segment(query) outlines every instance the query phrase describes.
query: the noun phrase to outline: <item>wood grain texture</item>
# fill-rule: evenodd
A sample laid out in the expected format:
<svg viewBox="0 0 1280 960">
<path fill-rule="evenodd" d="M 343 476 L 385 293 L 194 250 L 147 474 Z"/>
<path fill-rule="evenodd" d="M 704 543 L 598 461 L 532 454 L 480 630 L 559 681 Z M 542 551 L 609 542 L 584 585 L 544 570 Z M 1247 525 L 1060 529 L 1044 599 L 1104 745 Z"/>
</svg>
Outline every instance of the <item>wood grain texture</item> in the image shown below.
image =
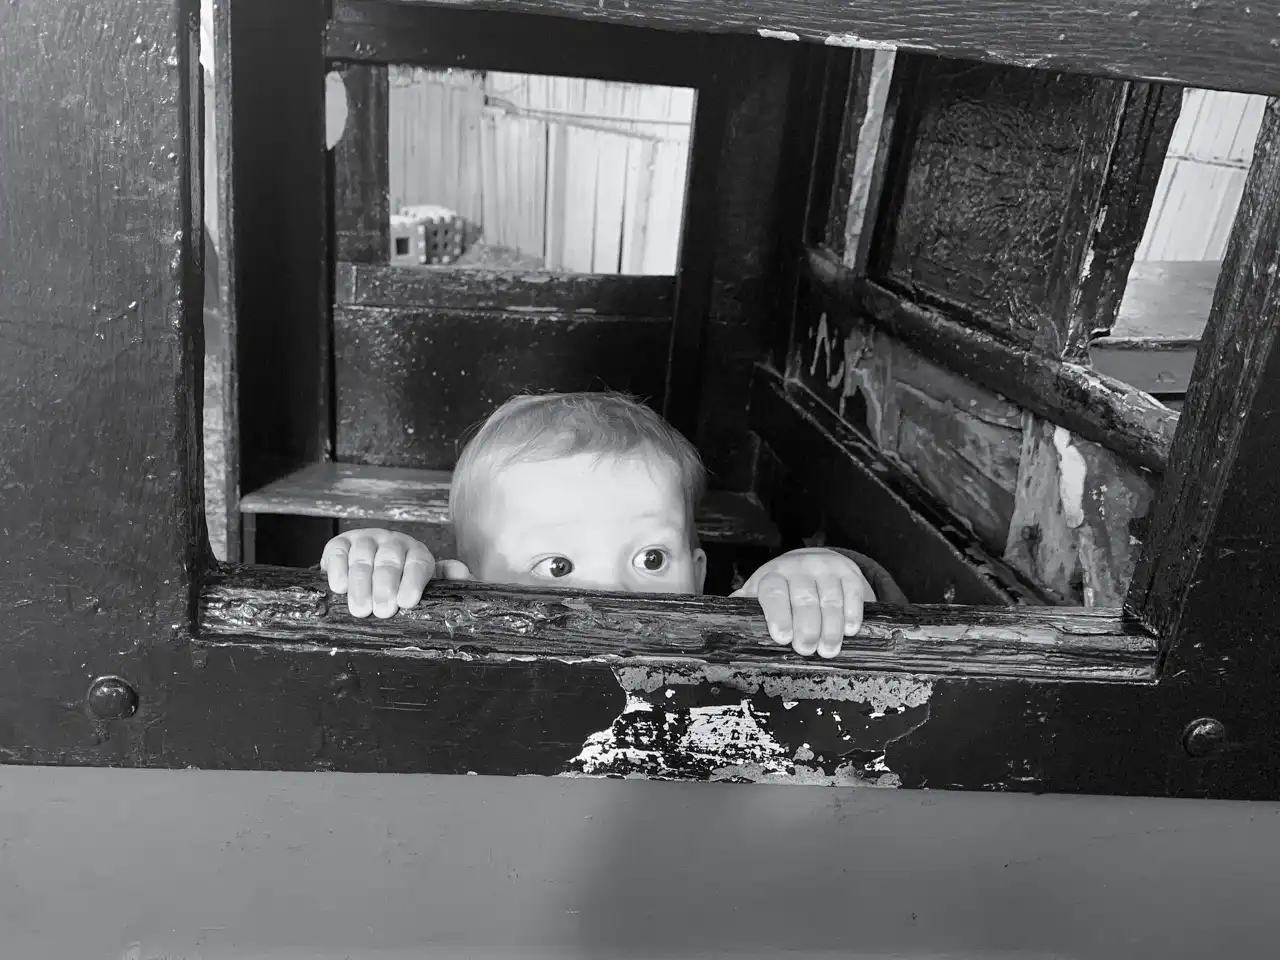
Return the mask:
<svg viewBox="0 0 1280 960">
<path fill-rule="evenodd" d="M 890 164 L 894 172 L 879 218 L 870 265 L 871 277 L 916 299 L 956 311 L 1008 339 L 1056 358 L 1080 358 L 1090 329 L 1110 327 L 1131 257 L 1139 242 L 1176 114 L 1177 92 L 1117 81 L 909 56 L 898 57 L 898 115 Z"/>
<path fill-rule="evenodd" d="M 1026 413 L 1015 504 L 1004 559 L 1059 598 L 1061 602 L 1089 607 L 1111 607 L 1123 602 L 1136 560 L 1152 495 L 1150 481 L 1105 448 L 1071 435 L 1068 431 Z"/>
<path fill-rule="evenodd" d="M 932 361 L 961 374 L 1036 413 L 1114 451 L 1136 465 L 1157 474 L 1163 472 L 1178 415 L 1131 386 L 1106 378 L 1082 366 L 1060 362 L 1026 349 L 1021 349 L 934 309 L 915 304 L 874 283 L 859 282 L 827 254 L 811 250 L 808 261 L 814 282 L 837 295 L 861 303 L 862 315 L 878 327 Z"/>
<path fill-rule="evenodd" d="M 384 64 L 401 64 L 440 69 L 493 70 L 679 86 L 699 86 L 706 77 L 707 47 L 716 41 L 703 35 L 652 29 L 643 24 L 631 26 L 510 13 L 379 0 L 335 0 L 333 15 L 326 32 L 325 53 L 334 60 Z"/>
<path fill-rule="evenodd" d="M 336 301 L 352 305 L 448 310 L 475 310 L 578 311 L 609 316 L 670 318 L 673 311 L 676 281 L 672 276 L 576 275 L 549 273 L 520 273 L 438 267 L 423 267 L 339 262 L 336 266 Z"/>
<path fill-rule="evenodd" d="M 337 306 L 334 311 L 335 379 L 337 410 L 336 447 L 339 460 L 387 466 L 452 469 L 465 435 L 511 396 L 526 391 L 621 390 L 658 403 L 662 398 L 670 333 L 669 318 L 614 318 L 582 313 L 503 312 L 467 313 L 369 307 Z"/>
<path fill-rule="evenodd" d="M 790 472 L 799 489 L 786 492 L 790 498 L 813 497 L 831 525 L 831 543 L 860 551 L 882 564 L 910 597 L 919 601 L 984 605 L 1048 603 L 1045 596 L 993 556 L 897 464 L 888 459 L 802 385 L 784 385 L 778 374 L 759 368 L 751 400 L 752 424 L 759 437 L 783 463 L 792 465 Z"/>
<path fill-rule="evenodd" d="M 1170 458 L 1171 467 L 1153 506 L 1151 531 L 1134 576 L 1128 602 L 1175 647 L 1179 662 L 1205 657 L 1190 646 L 1208 641 L 1200 631 L 1226 608 L 1236 610 L 1231 630 L 1212 644 L 1224 657 L 1210 669 L 1217 674 L 1246 659 L 1260 660 L 1275 670 L 1273 643 L 1249 656 L 1243 646 L 1248 637 L 1271 631 L 1277 550 L 1277 511 L 1280 495 L 1274 463 L 1280 407 L 1275 342 L 1280 326 L 1280 99 L 1269 100 L 1248 177 L 1226 254 Z"/>
<path fill-rule="evenodd" d="M 204 241 L 192 174 L 191 101 L 191 6 L 146 0 L 92 0 L 80 6 L 9 4 L 0 6 L 0 83 L 6 94 L 0 117 L 0 262 L 0 524 L 9 545 L 0 589 L 0 763 L 30 751 L 48 759 L 79 751 L 105 731 L 85 709 L 85 694 L 94 676 L 113 673 L 130 648 L 141 657 L 158 656 L 186 634 L 196 598 L 198 569 L 212 562 L 204 529 L 201 451 L 202 291 L 196 247 Z M 102 763 L 124 756 L 128 744 L 113 742 L 101 748 Z M 56 43 L 58 55 L 38 55 Z"/>
<path fill-rule="evenodd" d="M 200 638 L 207 642 L 286 642 L 321 648 L 412 651 L 414 656 L 456 657 L 472 662 L 529 658 L 562 660 L 684 658 L 733 664 L 736 670 L 800 668 L 806 661 L 772 643 L 755 599 L 589 593 L 439 582 L 431 584 L 419 605 L 388 620 L 350 617 L 341 598 L 330 595 L 322 575 L 284 568 L 227 568 L 206 583 L 201 599 Z M 1154 679 L 1155 640 L 1115 613 L 1041 608 L 892 607 L 869 604 L 863 628 L 832 661 L 808 660 L 814 675 L 871 669 L 947 675 L 1139 681 Z"/>
<path fill-rule="evenodd" d="M 386 263 L 390 256 L 389 139 L 389 90 L 387 67 L 378 65 L 340 64 L 334 66 L 345 87 L 347 100 L 347 120 L 342 136 L 332 149 L 332 169 L 334 252 L 338 260 L 373 264 Z"/>
<path fill-rule="evenodd" d="M 1192 0 L 1167 0 L 1139 8 L 1113 0 L 1104 0 L 1087 8 L 1061 2 L 1051 6 L 1023 0 L 939 0 L 923 5 L 894 0 L 873 0 L 846 7 L 820 6 L 806 0 L 695 0 L 454 0 L 454 5 L 475 9 L 538 13 L 683 30 L 786 33 L 832 45 L 888 45 L 941 56 L 1044 69 L 1101 74 L 1248 92 L 1280 92 L 1280 66 L 1275 57 L 1276 17 L 1280 10 L 1273 1 L 1242 7 L 1207 7 Z"/>
<path fill-rule="evenodd" d="M 243 497 L 242 509 L 248 513 L 315 516 L 364 521 L 381 521 L 439 526 L 448 525 L 451 472 L 326 462 L 311 465 Z M 779 534 L 752 494 L 708 490 L 697 512 L 698 536 L 706 543 L 751 546 L 776 550 Z"/>
</svg>

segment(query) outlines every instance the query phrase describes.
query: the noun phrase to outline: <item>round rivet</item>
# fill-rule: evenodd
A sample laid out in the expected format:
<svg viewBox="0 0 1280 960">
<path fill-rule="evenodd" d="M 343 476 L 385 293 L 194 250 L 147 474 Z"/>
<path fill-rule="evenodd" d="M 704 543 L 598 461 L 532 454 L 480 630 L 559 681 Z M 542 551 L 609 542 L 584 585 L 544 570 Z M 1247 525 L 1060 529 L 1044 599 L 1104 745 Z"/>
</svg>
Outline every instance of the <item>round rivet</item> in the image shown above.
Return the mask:
<svg viewBox="0 0 1280 960">
<path fill-rule="evenodd" d="M 1200 718 L 1189 723 L 1184 731 L 1182 739 L 1184 748 L 1189 755 L 1195 758 L 1204 758 L 1216 753 L 1225 745 L 1227 736 L 1226 728 L 1221 721 L 1211 718 Z"/>
<path fill-rule="evenodd" d="M 122 679 L 117 677 L 108 676 L 97 678 L 90 687 L 87 698 L 89 708 L 95 717 L 101 720 L 120 719 L 129 717 L 135 712 L 138 704 L 138 696 L 131 686 Z"/>
</svg>

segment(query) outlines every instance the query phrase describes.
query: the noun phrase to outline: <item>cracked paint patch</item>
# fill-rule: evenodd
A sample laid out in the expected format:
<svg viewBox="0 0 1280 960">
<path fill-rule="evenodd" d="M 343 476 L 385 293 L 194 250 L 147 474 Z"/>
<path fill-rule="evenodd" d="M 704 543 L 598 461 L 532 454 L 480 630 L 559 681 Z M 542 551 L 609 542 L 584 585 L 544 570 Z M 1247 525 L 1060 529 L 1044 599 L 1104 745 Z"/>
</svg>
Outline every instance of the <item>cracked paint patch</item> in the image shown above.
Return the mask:
<svg viewBox="0 0 1280 960">
<path fill-rule="evenodd" d="M 777 39 L 787 41 L 798 41 L 800 38 L 798 34 L 792 31 L 766 28 L 760 28 L 756 31 L 760 37 L 768 39 Z"/>
<path fill-rule="evenodd" d="M 875 784 L 896 787 L 898 779 L 890 773 L 868 780 L 857 762 L 844 763 L 830 774 L 812 762 L 813 751 L 790 751 L 766 729 L 761 713 L 748 701 L 674 711 L 661 708 L 633 694 L 628 694 L 626 707 L 610 728 L 590 736 L 579 754 L 570 763 L 566 776 L 581 776 L 662 779 L 689 779 L 728 782 L 780 782 L 830 785 Z"/>
<path fill-rule="evenodd" d="M 1067 526 L 1073 529 L 1079 528 L 1084 522 L 1084 513 L 1083 502 L 1087 468 L 1082 454 L 1071 442 L 1071 435 L 1066 429 L 1059 426 L 1054 428 L 1053 443 L 1059 459 L 1059 493 Z"/>
</svg>

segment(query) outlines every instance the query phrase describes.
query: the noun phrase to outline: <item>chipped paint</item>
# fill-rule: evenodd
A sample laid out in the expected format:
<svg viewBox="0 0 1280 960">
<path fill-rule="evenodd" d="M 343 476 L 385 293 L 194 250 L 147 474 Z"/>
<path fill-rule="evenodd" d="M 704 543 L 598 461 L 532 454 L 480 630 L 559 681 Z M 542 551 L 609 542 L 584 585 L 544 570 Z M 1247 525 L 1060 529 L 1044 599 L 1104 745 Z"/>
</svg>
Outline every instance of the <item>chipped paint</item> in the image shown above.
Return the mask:
<svg viewBox="0 0 1280 960">
<path fill-rule="evenodd" d="M 682 685 L 715 684 L 750 695 L 758 693 L 783 700 L 785 708 L 790 709 L 799 701 L 818 700 L 864 704 L 882 714 L 887 710 L 898 711 L 928 703 L 935 687 L 931 681 L 904 674 L 854 676 L 843 672 L 822 676 L 811 666 L 790 676 L 782 663 L 773 667 L 768 675 L 746 672 L 731 665 L 695 662 L 676 666 L 667 661 L 639 663 L 630 657 L 626 663 L 614 663 L 613 670 L 626 693 L 653 693 L 665 687 Z"/>
<path fill-rule="evenodd" d="M 1079 528 L 1084 522 L 1084 514 L 1083 501 L 1087 468 L 1082 454 L 1071 442 L 1071 434 L 1064 428 L 1060 426 L 1054 428 L 1053 441 L 1059 460 L 1059 492 L 1067 526 L 1073 529 Z"/>
<path fill-rule="evenodd" d="M 850 33 L 828 35 L 823 41 L 826 46 L 849 48 L 856 48 L 877 50 L 894 51 L 898 50 L 898 44 L 880 41 L 869 40 Z M 915 45 L 912 49 L 923 50 L 932 49 L 921 45 Z"/>
<path fill-rule="evenodd" d="M 563 777 L 611 777 L 661 779 L 700 779 L 716 781 L 781 782 L 841 786 L 860 785 L 897 787 L 901 780 L 885 766 L 881 754 L 874 768 L 854 761 L 840 765 L 830 775 L 814 762 L 815 754 L 806 743 L 791 754 L 766 728 L 761 714 L 745 699 L 738 703 L 667 711 L 630 692 L 624 710 L 608 729 L 590 735 L 579 754 L 570 761 Z"/>
<path fill-rule="evenodd" d="M 766 28 L 758 28 L 757 33 L 760 37 L 768 39 L 775 39 L 787 41 L 798 41 L 800 38 L 798 34 L 792 31 Z"/>
</svg>

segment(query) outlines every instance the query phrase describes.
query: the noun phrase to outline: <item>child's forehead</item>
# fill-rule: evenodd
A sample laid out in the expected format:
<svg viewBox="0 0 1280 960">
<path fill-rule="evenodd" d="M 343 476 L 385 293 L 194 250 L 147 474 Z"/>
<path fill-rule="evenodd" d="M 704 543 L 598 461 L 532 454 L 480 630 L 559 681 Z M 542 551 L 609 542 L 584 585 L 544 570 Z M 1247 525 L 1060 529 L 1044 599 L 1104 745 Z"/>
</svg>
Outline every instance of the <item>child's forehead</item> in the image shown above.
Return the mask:
<svg viewBox="0 0 1280 960">
<path fill-rule="evenodd" d="M 580 453 L 554 458 L 525 460 L 506 464 L 492 475 L 491 480 L 505 498 L 567 499 L 573 502 L 604 500 L 613 502 L 622 499 L 657 501 L 684 498 L 679 476 L 674 465 L 661 458 L 641 454 L 627 455 Z"/>
</svg>

